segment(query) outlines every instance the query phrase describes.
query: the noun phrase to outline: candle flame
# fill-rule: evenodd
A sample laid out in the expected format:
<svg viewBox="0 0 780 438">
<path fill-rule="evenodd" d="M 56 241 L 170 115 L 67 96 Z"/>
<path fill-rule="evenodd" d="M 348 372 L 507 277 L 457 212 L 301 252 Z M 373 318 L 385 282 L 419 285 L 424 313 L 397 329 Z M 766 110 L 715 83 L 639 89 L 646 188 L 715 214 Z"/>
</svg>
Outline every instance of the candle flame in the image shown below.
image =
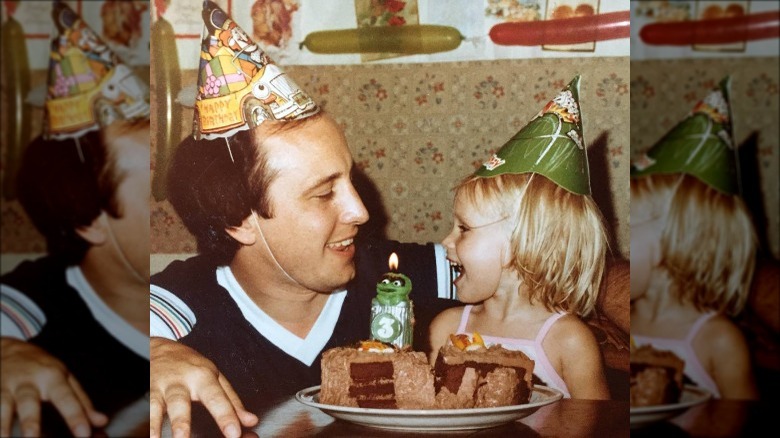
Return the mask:
<svg viewBox="0 0 780 438">
<path fill-rule="evenodd" d="M 393 252 L 390 256 L 389 259 L 388 264 L 390 269 L 395 271 L 398 267 L 399 260 L 397 254 Z"/>
</svg>

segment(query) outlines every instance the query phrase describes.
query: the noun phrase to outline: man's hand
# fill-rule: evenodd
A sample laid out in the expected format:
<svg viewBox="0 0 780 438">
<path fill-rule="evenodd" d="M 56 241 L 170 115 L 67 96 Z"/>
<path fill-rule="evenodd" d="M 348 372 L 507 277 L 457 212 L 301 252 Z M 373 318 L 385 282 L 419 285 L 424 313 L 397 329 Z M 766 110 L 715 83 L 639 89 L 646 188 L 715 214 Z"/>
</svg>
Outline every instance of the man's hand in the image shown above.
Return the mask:
<svg viewBox="0 0 780 438">
<path fill-rule="evenodd" d="M 73 375 L 69 373 L 64 364 L 36 345 L 20 340 L 5 337 L 0 339 L 0 402 L 0 436 L 10 436 L 15 411 L 19 419 L 20 429 L 25 437 L 40 437 L 41 403 L 45 401 L 51 402 L 64 419 L 75 436 L 82 437 L 90 436 L 92 426 L 103 427 L 108 421 L 106 416 L 96 411 L 87 395 Z"/>
<path fill-rule="evenodd" d="M 190 435 L 190 414 L 192 401 L 200 401 L 210 413 L 225 436 L 232 438 L 241 437 L 241 426 L 250 427 L 257 425 L 258 417 L 245 409 L 238 396 L 229 383 L 212 362 L 190 348 L 180 343 L 162 338 L 152 337 L 150 343 L 150 438 L 160 437 L 163 418 L 166 410 L 170 419 L 173 438 L 186 437 Z"/>
</svg>

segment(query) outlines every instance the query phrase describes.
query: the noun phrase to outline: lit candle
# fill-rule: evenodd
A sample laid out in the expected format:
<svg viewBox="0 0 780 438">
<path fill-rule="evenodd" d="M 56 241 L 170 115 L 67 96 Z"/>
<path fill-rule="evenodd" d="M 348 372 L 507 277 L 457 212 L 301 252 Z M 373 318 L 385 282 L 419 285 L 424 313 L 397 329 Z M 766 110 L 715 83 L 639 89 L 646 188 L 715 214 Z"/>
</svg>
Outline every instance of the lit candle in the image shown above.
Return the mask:
<svg viewBox="0 0 780 438">
<path fill-rule="evenodd" d="M 393 344 L 401 348 L 412 345 L 413 325 L 413 309 L 409 295 L 412 289 L 412 283 L 409 277 L 401 273 L 396 272 L 386 272 L 376 286 L 377 296 L 372 300 L 371 317 L 371 333 L 372 339 Z M 398 256 L 393 252 L 389 259 L 389 266 L 392 271 L 398 270 Z"/>
</svg>

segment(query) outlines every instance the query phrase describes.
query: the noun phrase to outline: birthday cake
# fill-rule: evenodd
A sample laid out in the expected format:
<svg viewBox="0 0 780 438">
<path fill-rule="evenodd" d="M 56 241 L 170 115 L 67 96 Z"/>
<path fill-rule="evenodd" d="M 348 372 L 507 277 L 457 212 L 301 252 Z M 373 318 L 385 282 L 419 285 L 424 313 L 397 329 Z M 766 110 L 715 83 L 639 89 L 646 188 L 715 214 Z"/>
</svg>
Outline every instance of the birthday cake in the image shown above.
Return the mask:
<svg viewBox="0 0 780 438">
<path fill-rule="evenodd" d="M 638 407 L 677 403 L 681 395 L 683 384 L 684 361 L 670 351 L 658 350 L 649 345 L 632 348 L 630 354 L 630 407 Z"/>
<path fill-rule="evenodd" d="M 431 367 L 423 353 L 375 341 L 364 341 L 353 347 L 337 347 L 324 352 L 321 364 L 322 378 L 320 403 L 344 406 L 395 409 L 450 409 L 503 406 L 526 403 L 531 399 L 531 379 L 534 362 L 521 352 L 507 350 L 500 346 L 487 347 L 470 342 L 471 347 L 462 349 L 457 344 L 447 345 L 441 348 L 435 367 Z M 464 334 L 453 338 L 464 339 Z"/>
<path fill-rule="evenodd" d="M 424 353 L 398 349 L 393 345 L 375 341 L 365 341 L 354 347 L 339 347 L 330 349 L 324 352 L 322 360 L 322 380 L 320 396 L 320 402 L 325 404 L 369 408 L 400 409 L 432 409 L 434 405 L 434 376 Z"/>
<path fill-rule="evenodd" d="M 471 337 L 465 334 L 451 335 L 450 342 L 439 350 L 435 367 L 431 367 L 424 353 L 412 351 L 413 306 L 409 296 L 412 289 L 411 279 L 402 273 L 388 272 L 376 284 L 376 297 L 372 299 L 370 324 L 371 340 L 363 341 L 354 346 L 332 348 L 324 352 L 321 362 L 320 402 L 326 404 L 366 408 L 403 409 L 449 409 L 504 406 L 526 403 L 530 400 L 534 362 L 521 352 L 507 350 L 500 346 L 486 347 L 478 332 Z M 390 269 L 396 269 L 398 265 L 397 255 L 392 253 L 389 260 Z"/>
<path fill-rule="evenodd" d="M 451 336 L 451 344 L 444 345 L 439 352 L 434 367 L 436 398 L 438 408 L 472 408 L 493 407 L 522 404 L 529 402 L 533 386 L 532 382 L 534 362 L 520 351 L 510 351 L 498 345 L 486 347 L 477 332 L 473 339 L 461 334 Z"/>
</svg>

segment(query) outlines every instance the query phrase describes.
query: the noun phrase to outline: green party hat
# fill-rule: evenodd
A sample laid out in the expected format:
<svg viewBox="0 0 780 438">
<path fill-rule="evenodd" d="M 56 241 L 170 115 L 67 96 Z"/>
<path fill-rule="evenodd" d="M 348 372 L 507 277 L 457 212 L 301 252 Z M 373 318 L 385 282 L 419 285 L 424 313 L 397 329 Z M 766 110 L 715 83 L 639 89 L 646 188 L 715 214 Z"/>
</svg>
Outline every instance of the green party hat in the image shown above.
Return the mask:
<svg viewBox="0 0 780 438">
<path fill-rule="evenodd" d="M 580 76 L 578 75 L 525 126 L 519 131 L 495 154 L 475 172 L 474 176 L 491 177 L 503 174 L 513 174 L 536 173 L 546 177 L 565 189 L 573 193 L 587 195 L 591 194 L 587 158 L 584 146 L 579 99 L 579 88 Z"/>
<path fill-rule="evenodd" d="M 201 45 L 194 125 L 195 138 L 213 139 L 230 137 L 237 132 L 255 127 L 267 120 L 288 121 L 302 119 L 318 113 L 319 108 L 312 98 L 291 79 L 249 36 L 233 19 L 214 2 L 205 0 L 203 4 L 202 16 L 204 24 L 204 33 Z"/>
<path fill-rule="evenodd" d="M 46 138 L 56 139 L 75 138 L 118 120 L 130 120 L 148 118 L 150 114 L 149 87 L 133 73 L 84 21 L 79 15 L 63 2 L 55 2 L 52 9 L 52 16 L 58 32 L 51 45 L 45 113 L 44 134 Z"/>
<path fill-rule="evenodd" d="M 739 194 L 739 176 L 737 156 L 733 140 L 729 92 L 731 79 L 728 75 L 703 100 L 696 104 L 691 113 L 645 153 L 639 160 L 632 164 L 631 178 L 655 174 L 674 174 L 678 173 L 692 175 L 706 184 L 724 193 Z"/>
</svg>

